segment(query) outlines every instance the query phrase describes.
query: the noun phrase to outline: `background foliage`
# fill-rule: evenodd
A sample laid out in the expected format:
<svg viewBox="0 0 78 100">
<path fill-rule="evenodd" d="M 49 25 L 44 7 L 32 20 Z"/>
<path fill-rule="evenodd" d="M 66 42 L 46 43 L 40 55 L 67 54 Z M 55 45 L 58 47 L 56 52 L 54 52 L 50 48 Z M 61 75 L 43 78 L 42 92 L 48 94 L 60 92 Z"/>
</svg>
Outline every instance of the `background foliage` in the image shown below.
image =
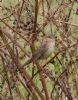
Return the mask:
<svg viewBox="0 0 78 100">
<path fill-rule="evenodd" d="M 78 16 L 78 0 L 0 0 L 0 99 L 3 100 L 66 100 L 66 98 L 69 100 L 77 100 L 78 98 L 78 67 Z M 23 65 L 31 56 L 37 48 L 38 48 L 42 41 L 44 36 L 49 34 L 53 34 L 56 38 L 56 46 L 55 51 L 50 58 L 45 61 L 41 61 L 37 63 L 34 64 L 33 62 L 27 66 L 23 66 Z"/>
</svg>

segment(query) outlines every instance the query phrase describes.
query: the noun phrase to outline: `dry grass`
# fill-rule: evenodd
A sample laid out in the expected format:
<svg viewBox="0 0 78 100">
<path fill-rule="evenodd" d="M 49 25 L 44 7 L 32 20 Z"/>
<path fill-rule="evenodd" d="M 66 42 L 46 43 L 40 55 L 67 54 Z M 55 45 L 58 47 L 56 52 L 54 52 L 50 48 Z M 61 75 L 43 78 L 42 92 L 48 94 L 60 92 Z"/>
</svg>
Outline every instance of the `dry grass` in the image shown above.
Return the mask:
<svg viewBox="0 0 78 100">
<path fill-rule="evenodd" d="M 76 0 L 25 0 L 18 0 L 16 3 L 16 0 L 11 0 L 13 1 L 7 0 L 4 0 L 0 1 L 0 53 L 0 99 L 3 100 L 55 100 L 66 100 L 66 98 L 69 100 L 77 100 L 78 98 L 78 67 L 78 20 L 78 7 L 77 9 L 78 1 Z M 39 45 L 41 42 L 43 37 L 48 34 L 53 34 L 56 38 L 56 48 L 54 54 L 50 58 L 43 62 L 44 61 L 29 64 L 29 65 L 22 67 L 25 62 L 30 58 L 31 54 L 33 54 L 35 50 Z"/>
</svg>

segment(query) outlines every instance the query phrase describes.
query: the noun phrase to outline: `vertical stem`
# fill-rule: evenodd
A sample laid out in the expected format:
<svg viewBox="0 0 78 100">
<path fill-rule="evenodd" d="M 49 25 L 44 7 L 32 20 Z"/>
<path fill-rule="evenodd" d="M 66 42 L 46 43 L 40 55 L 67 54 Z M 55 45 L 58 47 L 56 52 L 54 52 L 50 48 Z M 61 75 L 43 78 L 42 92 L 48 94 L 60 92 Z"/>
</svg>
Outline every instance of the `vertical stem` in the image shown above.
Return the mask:
<svg viewBox="0 0 78 100">
<path fill-rule="evenodd" d="M 45 93 L 46 100 L 50 100 L 50 99 L 47 89 L 45 79 L 43 75 L 43 72 L 41 71 L 40 70 L 39 75 L 42 85 L 43 89 Z M 40 64 L 36 63 L 38 71 L 39 70 L 41 69 L 41 66 L 38 65 Z"/>
<path fill-rule="evenodd" d="M 31 47 L 32 53 L 33 53 L 35 49 L 34 46 L 34 40 L 36 36 L 36 30 L 37 22 L 38 10 L 38 0 L 35 0 L 35 16 L 34 27 L 33 31 L 35 32 L 32 34 L 32 43 Z M 41 80 L 42 86 L 45 93 L 46 100 L 50 100 L 47 89 L 45 82 L 45 79 L 42 72 L 41 73 L 40 71 L 39 76 Z M 38 63 L 36 63 L 38 71 L 40 68 L 41 70 L 41 65 L 40 67 Z M 34 39 L 33 40 L 33 38 L 34 38 Z"/>
</svg>

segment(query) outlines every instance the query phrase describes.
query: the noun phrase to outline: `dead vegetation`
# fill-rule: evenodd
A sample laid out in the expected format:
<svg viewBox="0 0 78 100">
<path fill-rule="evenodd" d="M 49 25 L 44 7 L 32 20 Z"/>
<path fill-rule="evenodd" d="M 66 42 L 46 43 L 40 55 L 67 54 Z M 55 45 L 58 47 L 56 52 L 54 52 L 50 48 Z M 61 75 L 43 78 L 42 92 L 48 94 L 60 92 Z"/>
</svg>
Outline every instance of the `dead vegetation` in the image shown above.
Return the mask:
<svg viewBox="0 0 78 100">
<path fill-rule="evenodd" d="M 19 1 L 14 0 L 10 1 L 11 0 L 4 0 L 0 1 L 0 100 L 52 100 L 66 100 L 66 98 L 69 100 L 77 100 L 78 98 L 78 67 L 78 20 L 78 7 L 77 9 L 78 1 L 76 0 L 17 0 Z M 44 36 L 47 34 L 51 34 L 55 35 L 56 39 L 56 47 L 55 51 L 53 55 L 49 60 L 44 63 L 40 64 L 41 63 L 33 63 L 29 65 L 25 66 L 22 65 L 30 58 L 31 54 L 33 54 L 38 44 L 37 42 L 40 42 Z"/>
</svg>

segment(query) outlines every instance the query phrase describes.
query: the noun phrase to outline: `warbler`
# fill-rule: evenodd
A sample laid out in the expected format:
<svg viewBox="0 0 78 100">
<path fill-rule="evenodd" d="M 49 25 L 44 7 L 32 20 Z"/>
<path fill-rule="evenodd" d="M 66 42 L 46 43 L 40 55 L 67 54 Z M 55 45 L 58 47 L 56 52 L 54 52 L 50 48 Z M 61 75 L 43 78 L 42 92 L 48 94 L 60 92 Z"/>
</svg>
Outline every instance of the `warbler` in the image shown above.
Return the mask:
<svg viewBox="0 0 78 100">
<path fill-rule="evenodd" d="M 26 62 L 25 62 L 23 66 L 30 64 L 32 62 L 37 62 L 35 61 L 46 59 L 51 55 L 55 48 L 55 38 L 52 36 L 47 36 L 43 41 L 40 47 L 33 53 L 31 58 Z"/>
</svg>

